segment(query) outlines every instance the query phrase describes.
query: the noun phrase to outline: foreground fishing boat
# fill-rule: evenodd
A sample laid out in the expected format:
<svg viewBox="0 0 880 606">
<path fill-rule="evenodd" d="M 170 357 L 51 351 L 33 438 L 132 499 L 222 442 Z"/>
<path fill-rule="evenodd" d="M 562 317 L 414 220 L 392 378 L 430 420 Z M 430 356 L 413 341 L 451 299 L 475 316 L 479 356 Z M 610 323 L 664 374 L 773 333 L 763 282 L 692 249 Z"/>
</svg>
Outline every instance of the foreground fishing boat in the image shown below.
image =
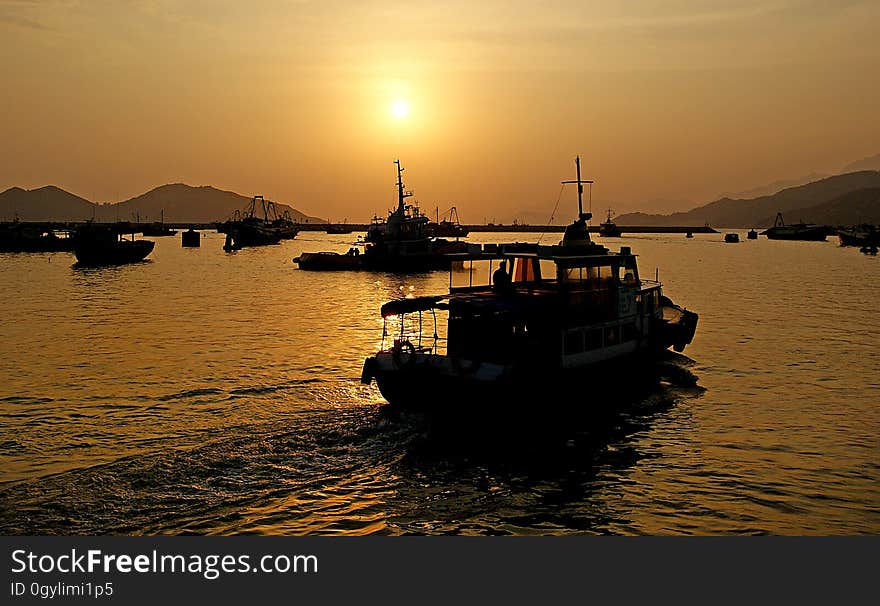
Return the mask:
<svg viewBox="0 0 880 606">
<path fill-rule="evenodd" d="M 470 245 L 467 252 L 451 255 L 450 294 L 393 300 L 382 306 L 383 334 L 381 350 L 365 360 L 361 380 L 368 384 L 375 380 L 383 396 L 391 403 L 403 407 L 433 408 L 466 402 L 501 405 L 522 402 L 542 403 L 565 393 L 578 406 L 599 406 L 602 402 L 589 400 L 589 390 L 608 381 L 615 371 L 622 371 L 622 380 L 633 379 L 640 365 L 670 347 L 681 352 L 694 336 L 698 315 L 676 305 L 663 295 L 660 281 L 640 278 L 635 257 L 627 246 L 615 253 L 591 241 L 587 224 L 592 214 L 582 212 L 582 181 L 577 160 L 577 178 L 578 192 L 579 214 L 558 245 Z M 448 314 L 445 339 L 437 325 L 437 312 Z M 423 323 L 426 313 L 434 322 Z"/>
<path fill-rule="evenodd" d="M 153 251 L 154 243 L 147 240 L 135 240 L 133 233 L 130 239 L 125 239 L 118 227 L 87 222 L 77 230 L 74 236 L 74 251 L 78 264 L 84 266 L 118 265 L 142 261 Z"/>
</svg>

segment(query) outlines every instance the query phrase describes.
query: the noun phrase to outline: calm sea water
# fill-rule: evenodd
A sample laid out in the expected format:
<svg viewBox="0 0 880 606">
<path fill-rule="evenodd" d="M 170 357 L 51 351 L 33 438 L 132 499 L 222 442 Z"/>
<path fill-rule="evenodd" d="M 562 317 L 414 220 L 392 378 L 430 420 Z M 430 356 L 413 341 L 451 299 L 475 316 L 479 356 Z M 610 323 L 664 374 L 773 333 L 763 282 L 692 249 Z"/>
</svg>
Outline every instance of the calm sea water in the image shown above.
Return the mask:
<svg viewBox="0 0 880 606">
<path fill-rule="evenodd" d="M 298 271 L 290 259 L 304 250 L 346 250 L 355 237 L 305 233 L 278 246 L 223 253 L 221 235 L 206 233 L 200 249 L 181 249 L 178 238 L 160 238 L 148 263 L 107 269 L 75 269 L 68 254 L 0 255 L 0 532 L 5 534 L 186 533 L 356 534 L 377 533 L 548 534 L 613 533 L 636 534 L 877 534 L 880 527 L 880 260 L 828 243 L 748 241 L 728 246 L 720 235 L 623 237 L 611 245 L 631 245 L 647 278 L 658 268 L 667 296 L 701 314 L 696 339 L 685 353 L 666 362 L 698 377 L 698 387 L 672 382 L 620 396 L 616 413 L 576 424 L 558 417 L 557 402 L 536 402 L 526 412 L 436 419 L 416 414 L 389 414 L 377 389 L 358 383 L 363 358 L 375 349 L 381 336 L 380 304 L 392 297 L 446 292 L 446 272 L 407 276 L 361 273 L 311 273 Z M 470 241 L 534 240 L 532 235 L 475 234 Z"/>
</svg>

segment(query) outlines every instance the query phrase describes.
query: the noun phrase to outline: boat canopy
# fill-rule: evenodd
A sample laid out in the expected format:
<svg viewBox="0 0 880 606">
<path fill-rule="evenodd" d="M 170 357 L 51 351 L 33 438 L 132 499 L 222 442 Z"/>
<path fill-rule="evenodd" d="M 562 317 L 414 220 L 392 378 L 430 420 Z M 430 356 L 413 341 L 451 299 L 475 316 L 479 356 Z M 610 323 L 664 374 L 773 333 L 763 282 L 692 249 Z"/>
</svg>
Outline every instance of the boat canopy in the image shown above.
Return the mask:
<svg viewBox="0 0 880 606">
<path fill-rule="evenodd" d="M 619 264 L 621 259 L 635 257 L 628 246 L 621 247 L 620 252 L 611 252 L 604 247 L 595 244 L 586 246 L 537 245 L 531 244 L 516 243 L 512 244 L 468 244 L 467 252 L 445 254 L 453 262 L 481 261 L 504 259 L 528 258 L 551 261 L 564 267 L 587 266 L 595 266 Z"/>
<path fill-rule="evenodd" d="M 409 313 L 425 311 L 436 308 L 439 301 L 446 297 L 444 294 L 439 296 L 426 296 L 396 299 L 383 304 L 381 308 L 381 314 L 383 318 Z"/>
</svg>

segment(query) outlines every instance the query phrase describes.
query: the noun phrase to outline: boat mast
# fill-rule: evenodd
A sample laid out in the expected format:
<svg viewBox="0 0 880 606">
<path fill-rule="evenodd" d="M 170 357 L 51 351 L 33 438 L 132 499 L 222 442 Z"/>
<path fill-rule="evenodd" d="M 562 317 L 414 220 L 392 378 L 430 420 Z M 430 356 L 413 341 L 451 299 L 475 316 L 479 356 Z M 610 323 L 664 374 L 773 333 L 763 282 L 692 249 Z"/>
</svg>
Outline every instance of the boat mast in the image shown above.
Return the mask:
<svg viewBox="0 0 880 606">
<path fill-rule="evenodd" d="M 576 158 L 576 165 L 577 181 L 562 181 L 562 184 L 577 183 L 578 187 L 578 210 L 579 208 L 578 218 L 585 221 L 592 218 L 592 212 L 583 213 L 582 197 L 583 191 L 583 184 L 592 184 L 593 180 L 582 180 L 581 177 L 580 161 L 579 154 Z"/>
<path fill-rule="evenodd" d="M 398 159 L 393 162 L 397 165 L 397 171 L 398 175 L 397 179 L 398 197 L 398 211 L 403 214 L 405 207 L 404 199 L 413 195 L 411 191 L 405 191 L 402 179 L 402 173 L 404 169 L 401 167 L 400 160 Z"/>
</svg>

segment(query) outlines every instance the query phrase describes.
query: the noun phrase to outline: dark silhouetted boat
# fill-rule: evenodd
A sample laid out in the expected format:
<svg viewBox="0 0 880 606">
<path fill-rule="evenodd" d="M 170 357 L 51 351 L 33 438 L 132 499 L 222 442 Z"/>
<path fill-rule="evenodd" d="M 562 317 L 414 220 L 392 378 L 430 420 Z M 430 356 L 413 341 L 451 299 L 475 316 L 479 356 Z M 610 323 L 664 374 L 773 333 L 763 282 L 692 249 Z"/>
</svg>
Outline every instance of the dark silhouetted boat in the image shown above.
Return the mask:
<svg viewBox="0 0 880 606">
<path fill-rule="evenodd" d="M 126 239 L 122 233 L 123 226 L 99 224 L 90 221 L 79 227 L 73 235 L 74 245 L 74 251 L 78 264 L 85 266 L 118 265 L 143 261 L 152 251 L 155 243 L 147 240 L 134 240 L 134 233 L 130 233 L 130 239 Z M 135 229 L 129 223 L 128 228 Z"/>
<path fill-rule="evenodd" d="M 860 247 L 865 246 L 876 246 L 880 245 L 880 231 L 874 225 L 866 224 L 863 224 L 849 228 L 838 229 L 837 233 L 841 246 L 856 246 Z"/>
<path fill-rule="evenodd" d="M 352 265 L 346 269 L 361 269 L 375 271 L 426 271 L 448 267 L 449 261 L 447 254 L 468 249 L 465 243 L 432 238 L 428 235 L 427 226 L 430 218 L 420 212 L 418 206 L 406 204 L 406 198 L 413 196 L 412 191 L 406 191 L 402 179 L 403 167 L 396 159 L 398 202 L 396 209 L 390 212 L 386 221 L 374 216 L 364 239 L 364 252 L 356 263 L 349 260 L 343 261 Z M 313 253 L 304 253 L 294 259 L 302 270 L 341 270 L 339 255 L 320 255 Z"/>
<path fill-rule="evenodd" d="M 732 232 L 725 234 L 724 239 L 725 243 L 739 243 L 740 239 L 738 233 Z"/>
<path fill-rule="evenodd" d="M 746 238 L 750 240 L 754 240 L 758 239 L 758 233 L 755 229 L 751 229 L 748 233 Z"/>
<path fill-rule="evenodd" d="M 829 232 L 828 227 L 814 224 L 800 223 L 786 225 L 781 212 L 778 212 L 773 226 L 761 233 L 770 239 L 781 240 L 825 241 Z"/>
<path fill-rule="evenodd" d="M 693 340 L 699 316 L 674 304 L 662 294 L 661 282 L 640 277 L 635 256 L 627 246 L 615 253 L 591 241 L 587 222 L 592 215 L 582 211 L 582 181 L 578 158 L 576 182 L 578 186 L 578 217 L 567 229 L 559 245 L 516 244 L 474 246 L 469 252 L 451 255 L 455 262 L 451 270 L 449 294 L 393 300 L 382 305 L 383 333 L 381 350 L 365 360 L 361 380 L 369 385 L 374 379 L 386 400 L 397 406 L 438 409 L 464 404 L 505 407 L 519 403 L 546 406 L 601 408 L 605 402 L 590 396 L 598 386 L 619 387 L 639 378 L 641 363 L 651 361 L 670 346 L 679 352 Z M 445 339 L 438 337 L 437 312 L 448 314 Z"/>
<path fill-rule="evenodd" d="M 224 250 L 228 251 L 237 250 L 246 247 L 271 245 L 278 244 L 283 239 L 294 239 L 300 228 L 287 217 L 278 215 L 276 203 L 264 199 L 263 195 L 258 195 L 253 198 L 248 206 L 243 212 L 236 210 L 231 219 L 217 226 L 219 232 L 226 234 L 226 240 L 224 244 Z M 257 214 L 257 204 L 259 200 L 263 215 L 262 219 Z"/>
<path fill-rule="evenodd" d="M 469 234 L 469 230 L 461 225 L 460 218 L 456 207 L 452 206 L 444 215 L 444 217 L 441 221 L 439 214 L 439 207 L 437 211 L 436 221 L 428 224 L 427 232 L 430 237 L 451 238 L 460 238 L 465 237 Z"/>
<path fill-rule="evenodd" d="M 343 254 L 335 252 L 305 252 L 294 259 L 300 269 L 307 270 L 322 270 L 326 271 L 341 270 L 358 270 L 363 269 L 363 265 L 364 257 L 357 248 L 351 248 L 347 253 Z"/>
<path fill-rule="evenodd" d="M 26 223 L 16 220 L 10 222 L 0 223 L 0 252 L 68 252 L 73 250 L 73 239 L 68 237 L 60 237 L 56 234 L 51 225 Z"/>
<path fill-rule="evenodd" d="M 621 232 L 618 226 L 613 222 L 612 218 L 613 210 L 609 208 L 607 211 L 607 216 L 606 221 L 600 224 L 599 229 L 599 235 L 605 237 L 621 237 Z"/>
</svg>

